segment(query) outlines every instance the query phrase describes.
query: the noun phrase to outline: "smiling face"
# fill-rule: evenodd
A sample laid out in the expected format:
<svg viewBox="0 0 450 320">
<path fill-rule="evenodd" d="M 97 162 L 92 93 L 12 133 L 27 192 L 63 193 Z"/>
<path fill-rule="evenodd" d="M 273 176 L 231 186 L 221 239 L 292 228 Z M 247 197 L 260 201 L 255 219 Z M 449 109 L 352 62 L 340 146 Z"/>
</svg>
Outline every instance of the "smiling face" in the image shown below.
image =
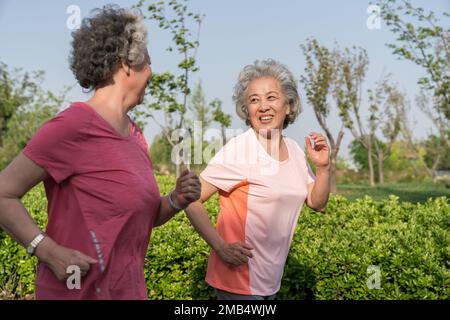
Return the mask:
<svg viewBox="0 0 450 320">
<path fill-rule="evenodd" d="M 251 81 L 247 89 L 248 120 L 249 120 L 252 127 L 259 134 L 261 129 L 268 133 L 268 138 L 270 138 L 270 130 L 277 129 L 281 133 L 286 116 L 289 114 L 290 110 L 289 105 L 286 100 L 279 81 L 271 77 L 263 77 Z"/>
</svg>

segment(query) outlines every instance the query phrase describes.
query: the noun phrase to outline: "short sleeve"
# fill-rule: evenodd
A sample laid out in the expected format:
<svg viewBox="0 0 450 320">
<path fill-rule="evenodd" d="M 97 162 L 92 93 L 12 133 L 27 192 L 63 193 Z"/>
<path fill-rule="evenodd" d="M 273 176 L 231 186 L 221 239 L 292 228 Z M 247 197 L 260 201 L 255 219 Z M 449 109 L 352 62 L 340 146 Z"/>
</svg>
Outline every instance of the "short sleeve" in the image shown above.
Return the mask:
<svg viewBox="0 0 450 320">
<path fill-rule="evenodd" d="M 147 141 L 143 133 L 141 128 L 130 118 L 129 119 L 132 124 L 134 134 L 136 134 L 138 141 L 142 148 L 147 152 L 148 152 L 149 148 Z"/>
<path fill-rule="evenodd" d="M 239 147 L 236 142 L 236 138 L 233 138 L 223 147 L 216 154 L 210 161 L 205 169 L 201 172 L 200 177 L 209 183 L 226 192 L 230 192 L 237 185 L 248 178 L 248 165 L 242 161 L 242 157 L 238 157 L 237 153 L 239 149 Z"/>
<path fill-rule="evenodd" d="M 60 113 L 52 119 L 45 123 L 32 137 L 23 150 L 23 154 L 45 170 L 58 184 L 76 172 L 80 150 L 80 143 L 83 138 L 82 131 L 87 115 L 85 111 L 78 107 L 70 107 Z"/>
</svg>

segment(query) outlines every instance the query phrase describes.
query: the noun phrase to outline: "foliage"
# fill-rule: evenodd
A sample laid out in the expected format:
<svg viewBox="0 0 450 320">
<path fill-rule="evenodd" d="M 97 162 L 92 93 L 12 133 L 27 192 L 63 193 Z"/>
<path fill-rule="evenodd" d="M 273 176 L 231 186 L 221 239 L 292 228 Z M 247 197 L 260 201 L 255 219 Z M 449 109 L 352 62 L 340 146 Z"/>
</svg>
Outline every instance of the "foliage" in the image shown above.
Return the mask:
<svg viewBox="0 0 450 320">
<path fill-rule="evenodd" d="M 336 167 L 338 170 L 349 169 L 350 167 L 350 163 L 344 158 L 340 156 L 338 156 L 337 159 Z"/>
<path fill-rule="evenodd" d="M 366 50 L 360 47 L 353 47 L 352 49 L 346 48 L 342 50 L 335 49 L 338 64 L 336 72 L 336 85 L 334 94 L 336 98 L 339 114 L 345 127 L 350 129 L 355 138 L 364 139 L 366 134 L 364 130 L 360 116 L 361 92 L 362 84 L 366 74 L 369 62 L 368 56 Z"/>
<path fill-rule="evenodd" d="M 26 250 L 0 229 L 0 299 L 4 298 L 13 299 L 21 299 L 28 298 L 34 291 L 34 284 L 37 258 L 28 256 Z M 28 192 L 21 200 L 36 223 L 43 229 L 47 222 L 47 202 L 43 186 L 44 185 L 40 184 Z"/>
<path fill-rule="evenodd" d="M 442 140 L 437 135 L 431 135 L 425 139 L 422 143 L 426 152 L 424 159 L 425 162 L 428 167 L 432 167 L 436 157 L 439 157 L 436 166 L 436 170 L 450 170 L 450 148 L 447 148 L 442 144 Z"/>
<path fill-rule="evenodd" d="M 207 160 L 203 155 L 206 150 L 216 151 L 216 144 L 223 146 L 226 142 L 225 131 L 231 124 L 231 116 L 222 111 L 222 101 L 216 98 L 208 104 L 200 82 L 196 86 L 192 95 L 190 103 L 188 106 L 190 113 L 186 113 L 185 118 L 185 122 L 187 129 L 183 138 L 183 147 L 185 143 L 190 151 L 189 155 L 183 155 L 183 159 L 190 158 L 190 169 L 199 172 L 205 167 Z M 176 152 L 178 147 L 171 144 L 162 132 L 156 136 L 150 148 L 150 156 L 157 171 L 167 174 L 176 172 L 176 167 L 172 153 Z M 214 122 L 220 124 L 221 136 L 221 140 L 216 134 L 212 138 L 205 136 L 207 131 Z"/>
<path fill-rule="evenodd" d="M 383 185 L 378 185 L 375 187 L 370 187 L 367 183 L 365 184 L 343 183 L 338 185 L 338 195 L 344 196 L 351 201 L 358 199 L 362 199 L 367 195 L 376 200 L 382 200 L 388 198 L 390 194 L 398 196 L 400 201 L 405 202 L 418 203 L 416 202 L 425 203 L 428 198 L 433 198 L 445 196 L 445 197 L 450 198 L 450 189 L 446 187 L 444 183 L 435 183 L 430 180 L 425 180 L 421 182 L 415 182 L 387 183 Z"/>
<path fill-rule="evenodd" d="M 175 172 L 175 166 L 171 158 L 172 147 L 170 143 L 160 134 L 155 136 L 153 141 L 150 147 L 149 154 L 153 165 L 154 171 L 163 174 L 167 174 Z"/>
<path fill-rule="evenodd" d="M 406 106 L 405 99 L 405 94 L 399 91 L 396 85 L 389 83 L 389 75 L 378 84 L 374 91 L 368 89 L 370 106 L 369 108 L 370 112 L 369 123 L 372 143 L 374 147 L 369 154 L 377 160 L 378 182 L 384 184 L 384 163 L 391 153 L 392 147 L 400 132 L 401 128 L 401 120 L 404 115 Z M 381 135 L 377 132 L 380 131 Z"/>
<path fill-rule="evenodd" d="M 44 91 L 41 85 L 44 78 L 44 72 L 40 71 L 29 73 L 28 72 L 22 73 L 20 69 L 15 69 L 11 71 L 5 64 L 0 62 L 0 168 L 5 167 L 20 151 L 38 128 L 46 121 L 55 115 L 65 98 L 65 92 L 59 95 L 56 95 L 49 91 Z"/>
<path fill-rule="evenodd" d="M 232 119 L 231 115 L 225 113 L 222 109 L 222 101 L 218 99 L 214 99 L 211 103 L 210 101 L 210 106 L 213 111 L 212 110 L 213 116 L 213 121 L 214 121 L 220 125 L 221 132 L 222 138 L 220 142 L 220 145 L 224 146 L 227 142 L 226 128 L 230 128 Z"/>
<path fill-rule="evenodd" d="M 423 69 L 424 75 L 418 79 L 418 83 L 422 90 L 416 98 L 416 102 L 419 107 L 431 120 L 438 132 L 442 149 L 445 147 L 450 150 L 450 139 L 448 133 L 450 129 L 450 40 L 450 28 L 442 23 L 433 11 L 427 11 L 420 7 L 413 6 L 410 0 L 381 0 L 381 17 L 385 20 L 388 27 L 396 36 L 396 42 L 388 45 L 398 57 L 411 61 Z M 432 157 L 428 157 L 426 170 L 434 179 L 436 176 L 436 169 L 440 164 L 441 160 L 440 153 Z M 444 12 L 442 18 L 446 20 L 450 16 L 448 12 Z M 409 136 L 412 145 L 412 140 Z"/>
<path fill-rule="evenodd" d="M 150 83 L 148 92 L 151 97 L 146 104 L 146 108 L 137 111 L 139 116 L 146 118 L 150 117 L 157 121 L 152 111 L 161 110 L 164 112 L 166 124 L 162 125 L 158 123 L 163 131 L 164 135 L 172 145 L 171 136 L 172 130 L 183 128 L 188 104 L 188 97 L 191 93 L 190 78 L 192 74 L 198 71 L 196 56 L 199 45 L 199 35 L 201 23 L 204 16 L 200 14 L 195 14 L 188 9 L 186 0 L 173 0 L 163 1 L 153 2 L 146 7 L 149 15 L 145 18 L 157 23 L 158 27 L 169 32 L 172 37 L 172 44 L 167 47 L 166 51 L 171 52 L 175 49 L 180 58 L 177 66 L 178 70 L 178 75 L 170 72 L 154 73 Z M 141 0 L 137 5 L 138 9 L 144 7 L 147 1 Z M 192 28 L 197 28 L 197 34 L 193 35 Z"/>
<path fill-rule="evenodd" d="M 201 82 L 198 82 L 194 89 L 191 99 L 191 102 L 188 107 L 191 111 L 193 115 L 191 122 L 196 121 L 200 122 L 202 125 L 203 132 L 211 125 L 212 121 L 212 113 L 207 104 L 205 94 L 204 94 Z M 202 139 L 203 141 L 203 136 Z"/>
<path fill-rule="evenodd" d="M 351 202 L 342 197 L 334 197 L 329 204 L 325 215 L 317 215 L 306 209 L 297 228 L 288 260 L 279 298 L 296 299 L 448 299 L 450 294 L 450 274 L 448 262 L 450 251 L 449 224 L 450 210 L 448 199 L 442 197 L 424 204 L 399 203 L 397 196 L 391 196 L 387 199 L 377 202 L 368 197 Z M 370 275 L 368 268 L 373 265 L 380 269 L 380 289 L 370 289 L 367 285 Z"/>
<path fill-rule="evenodd" d="M 410 0 L 383 0 L 381 3 L 381 16 L 387 24 L 389 28 L 397 37 L 396 42 L 388 45 L 398 57 L 414 62 L 418 66 L 422 67 L 426 74 L 418 80 L 418 84 L 425 90 L 431 91 L 435 99 L 434 104 L 435 111 L 446 119 L 450 121 L 450 88 L 449 84 L 450 70 L 450 28 L 443 26 L 432 11 L 427 12 L 422 8 L 413 6 Z M 449 13 L 444 13 L 444 17 L 449 17 Z"/>
<path fill-rule="evenodd" d="M 420 142 L 418 153 L 412 151 L 407 141 L 398 140 L 392 144 L 392 145 L 389 155 L 384 162 L 384 168 L 386 180 L 390 182 L 403 182 L 422 181 L 428 179 L 429 177 L 426 170 L 426 162 L 430 155 L 428 152 L 436 153 L 436 149 L 427 149 L 425 146 L 425 142 Z M 350 152 L 354 165 L 360 170 L 365 170 L 368 168 L 367 153 L 366 149 L 357 140 L 353 140 L 349 145 Z M 374 169 L 378 171 L 378 163 L 374 161 Z M 382 148 L 384 148 L 382 140 L 378 142 Z M 443 147 L 439 150 L 445 150 Z"/>
<path fill-rule="evenodd" d="M 217 106 L 221 107 L 221 100 L 215 99 L 208 106 L 200 82 L 193 91 L 191 78 L 199 69 L 196 56 L 200 44 L 199 40 L 201 25 L 205 15 L 198 13 L 194 13 L 188 8 L 187 0 L 164 0 L 152 2 L 148 5 L 146 0 L 140 0 L 137 5 L 138 8 L 145 8 L 148 12 L 146 18 L 155 23 L 160 29 L 168 31 L 171 36 L 171 42 L 166 49 L 169 53 L 175 51 L 179 58 L 175 73 L 167 71 L 153 74 L 146 97 L 145 107 L 137 107 L 133 114 L 140 124 L 144 125 L 147 118 L 152 118 L 161 129 L 161 133 L 154 142 L 158 145 L 164 144 L 164 155 L 156 158 L 155 165 L 171 172 L 175 166 L 177 173 L 180 167 L 172 162 L 158 162 L 158 160 L 168 160 L 173 150 L 169 153 L 165 143 L 160 140 L 165 138 L 168 144 L 180 150 L 185 150 L 179 147 L 184 139 L 190 138 L 195 139 L 192 135 L 194 131 L 194 121 L 200 121 L 204 132 L 213 121 L 217 122 L 223 128 L 229 127 L 231 117 L 226 115 L 222 110 L 218 110 Z M 155 111 L 163 111 L 164 123 L 160 123 L 155 116 Z M 175 153 L 178 162 L 189 158 L 180 151 L 180 154 Z M 202 136 L 201 144 L 203 148 L 207 145 Z M 193 114 L 193 119 L 189 119 L 188 110 Z M 198 164 L 193 167 L 200 167 L 204 164 Z"/>
<path fill-rule="evenodd" d="M 349 149 L 353 162 L 358 169 L 359 170 L 367 170 L 369 166 L 368 163 L 367 150 L 363 145 L 360 140 L 354 139 L 349 145 Z M 374 170 L 378 170 L 377 169 L 378 164 L 376 162 L 372 165 L 374 165 Z M 380 144 L 383 145 L 383 141 L 379 141 Z"/>
<path fill-rule="evenodd" d="M 332 196 L 325 214 L 316 213 L 304 207 L 301 214 L 287 262 L 278 299 L 450 299 L 450 237 L 448 232 L 450 225 L 450 204 L 446 196 L 419 203 L 399 202 L 397 196 L 391 196 L 380 201 L 367 197 L 352 202 L 341 196 Z M 214 291 L 204 282 L 209 248 L 193 229 L 184 213 L 180 213 L 166 224 L 153 230 L 145 265 L 145 274 L 148 290 L 149 299 L 214 299 Z M 6 298 L 23 298 L 33 293 L 36 259 L 27 257 L 24 249 L 0 231 L 0 292 Z M 30 191 L 23 199 L 25 206 L 41 227 L 46 224 L 46 201 L 41 184 Z M 366 283 L 371 275 L 367 271 L 370 265 L 379 266 L 381 273 L 381 289 L 369 289 Z M 156 176 L 162 194 L 166 194 L 174 185 L 174 176 Z M 214 224 L 218 213 L 218 199 L 217 195 L 205 204 Z"/>
<path fill-rule="evenodd" d="M 304 70 L 304 74 L 299 78 L 304 87 L 306 92 L 306 98 L 312 107 L 319 124 L 324 131 L 327 138 L 330 144 L 330 188 L 332 193 L 336 193 L 336 163 L 339 150 L 344 133 L 344 125 L 342 124 L 341 128 L 336 137 L 333 136 L 327 123 L 328 118 L 331 110 L 330 97 L 335 89 L 339 65 L 337 61 L 338 54 L 336 50 L 331 51 L 326 47 L 320 44 L 316 38 L 308 38 L 305 44 L 300 45 L 305 59 L 306 65 Z"/>
</svg>

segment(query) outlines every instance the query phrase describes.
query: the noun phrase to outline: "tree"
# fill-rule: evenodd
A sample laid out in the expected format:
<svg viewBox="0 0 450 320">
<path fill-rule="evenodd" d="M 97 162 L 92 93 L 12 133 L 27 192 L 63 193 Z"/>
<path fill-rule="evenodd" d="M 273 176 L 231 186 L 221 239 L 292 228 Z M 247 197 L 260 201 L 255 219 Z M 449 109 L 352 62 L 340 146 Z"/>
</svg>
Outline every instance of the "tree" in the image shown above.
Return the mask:
<svg viewBox="0 0 450 320">
<path fill-rule="evenodd" d="M 218 99 L 214 99 L 210 104 L 210 106 L 213 111 L 213 121 L 219 124 L 220 125 L 222 138 L 221 145 L 225 145 L 227 141 L 226 130 L 228 128 L 231 126 L 231 119 L 232 121 L 231 115 L 225 113 L 222 109 L 222 101 Z"/>
<path fill-rule="evenodd" d="M 337 157 L 344 133 L 344 126 L 342 125 L 335 139 L 328 126 L 327 121 L 331 108 L 330 104 L 328 100 L 330 93 L 335 81 L 336 67 L 336 55 L 324 46 L 320 45 L 316 39 L 312 38 L 306 40 L 306 44 L 301 45 L 306 62 L 305 74 L 301 76 L 300 80 L 303 84 L 306 92 L 307 99 L 312 106 L 317 120 L 324 131 L 327 137 L 331 147 L 330 154 L 330 191 L 336 194 L 336 171 Z"/>
<path fill-rule="evenodd" d="M 151 3 L 147 8 L 149 15 L 147 18 L 158 23 L 159 28 L 169 31 L 172 36 L 173 44 L 167 47 L 167 52 L 172 52 L 175 48 L 180 56 L 180 60 L 177 66 L 179 74 L 177 75 L 167 72 L 159 74 L 155 73 L 149 85 L 149 94 L 147 96 L 146 108 L 137 111 L 138 115 L 145 118 L 151 117 L 161 128 L 164 136 L 172 147 L 182 142 L 184 136 L 180 135 L 174 142 L 172 136 L 173 130 L 182 129 L 185 125 L 185 115 L 187 110 L 188 98 L 191 92 L 190 81 L 191 75 L 199 70 L 196 63 L 197 50 L 199 46 L 199 35 L 202 20 L 204 16 L 199 14 L 195 14 L 187 9 L 187 0 L 173 0 L 167 1 L 164 0 Z M 153 113 L 156 109 L 164 111 L 165 124 L 160 124 L 156 119 Z M 147 0 L 140 0 L 137 5 L 138 8 L 143 7 Z M 193 36 L 191 28 L 197 27 L 197 33 Z M 177 164 L 177 176 L 179 168 Z"/>
<path fill-rule="evenodd" d="M 406 140 L 396 139 L 392 145 L 389 155 L 383 162 L 383 171 L 386 181 L 395 182 L 404 181 L 402 182 L 413 181 L 417 181 L 425 178 L 429 175 L 426 172 L 426 166 L 424 160 L 427 156 L 426 151 L 422 144 L 418 145 L 418 154 L 412 152 L 408 142 Z M 358 171 L 367 171 L 368 167 L 367 150 L 358 140 L 354 139 L 349 145 L 349 149 L 353 163 L 357 167 Z M 375 171 L 378 171 L 378 162 L 376 161 L 373 163 Z M 383 141 L 377 141 L 381 146 L 385 148 Z"/>
<path fill-rule="evenodd" d="M 379 184 L 384 184 L 383 166 L 384 162 L 390 154 L 392 147 L 400 132 L 401 118 L 405 104 L 405 95 L 398 90 L 394 85 L 389 83 L 389 76 L 377 84 L 375 91 L 369 90 L 370 112 L 369 123 L 370 121 L 370 130 L 373 143 L 375 147 L 375 151 L 374 155 L 377 161 L 378 180 Z M 378 128 L 381 133 L 384 141 L 377 137 Z"/>
<path fill-rule="evenodd" d="M 193 91 L 188 107 L 188 111 L 185 115 L 185 125 L 189 134 L 186 138 L 185 143 L 194 142 L 189 146 L 190 150 L 189 156 L 190 158 L 189 164 L 190 169 L 194 169 L 201 170 L 204 166 L 205 159 L 201 157 L 206 148 L 213 150 L 217 149 L 209 144 L 223 146 L 227 140 L 215 141 L 206 141 L 205 137 L 205 133 L 211 126 L 213 122 L 217 122 L 221 127 L 222 137 L 225 137 L 225 129 L 231 125 L 231 116 L 222 111 L 222 101 L 216 98 L 208 104 L 200 82 L 198 82 Z M 161 134 L 157 135 L 150 149 L 150 153 L 153 163 L 158 167 L 159 171 L 167 173 L 172 172 L 177 169 L 172 163 L 172 155 L 173 147 L 165 137 L 163 131 Z"/>
<path fill-rule="evenodd" d="M 433 107 L 431 102 L 432 98 L 423 90 L 422 89 L 415 99 L 416 104 L 419 108 L 431 121 L 436 127 L 438 132 L 438 136 L 441 144 L 441 148 L 445 148 L 448 152 L 450 149 L 450 140 L 448 134 L 450 130 L 450 122 L 443 118 L 442 113 L 436 113 Z"/>
<path fill-rule="evenodd" d="M 436 125 L 442 141 L 450 148 L 450 141 L 445 133 L 449 130 L 450 110 L 450 32 L 450 28 L 439 25 L 439 20 L 432 11 L 427 12 L 422 8 L 413 6 L 409 0 L 382 0 L 380 4 L 381 6 L 381 16 L 386 22 L 388 27 L 397 37 L 396 42 L 388 45 L 393 51 L 393 53 L 403 59 L 409 60 L 421 67 L 425 71 L 425 75 L 418 80 L 418 83 L 424 91 L 428 92 L 432 100 L 432 107 Z M 443 16 L 449 17 L 449 13 L 444 13 Z"/>
<path fill-rule="evenodd" d="M 193 92 L 191 100 L 188 108 L 193 118 L 187 118 L 186 121 L 190 134 L 194 139 L 194 143 L 191 151 L 191 161 L 197 169 L 202 169 L 204 166 L 204 161 L 203 157 L 200 157 L 205 149 L 209 146 L 209 142 L 205 140 L 204 134 L 210 127 L 213 122 L 217 122 L 221 127 L 222 137 L 223 137 L 225 129 L 231 125 L 231 116 L 223 112 L 222 107 L 222 101 L 217 98 L 209 103 L 208 104 L 200 82 L 199 81 Z M 211 143 L 215 143 L 215 141 L 211 141 Z"/>
<path fill-rule="evenodd" d="M 174 164 L 171 160 L 171 155 L 172 147 L 168 140 L 164 137 L 162 132 L 154 137 L 153 141 L 150 147 L 149 153 L 154 169 L 161 174 L 166 174 L 173 173 L 176 169 Z"/>
<path fill-rule="evenodd" d="M 430 178 L 431 176 L 435 182 L 436 175 L 436 171 L 442 158 L 442 155 L 450 151 L 446 142 L 450 139 L 450 130 L 445 131 L 445 137 L 443 137 L 444 133 L 439 132 L 439 143 L 435 143 L 433 137 L 428 143 L 421 141 L 416 141 L 413 134 L 414 130 L 409 117 L 411 107 L 407 101 L 405 101 L 405 106 L 400 118 L 401 124 L 401 134 L 407 142 L 411 151 L 414 155 L 414 168 L 417 168 L 417 165 L 422 166 Z M 426 108 L 420 104 L 424 104 L 427 96 L 421 95 L 416 97 L 416 101 L 421 109 Z M 429 151 L 425 151 L 427 155 L 427 161 L 424 160 L 423 152 L 424 144 Z M 437 149 L 433 150 L 432 146 Z M 418 169 L 416 169 L 416 173 L 418 173 Z"/>
<path fill-rule="evenodd" d="M 3 137 L 7 129 L 7 123 L 15 113 L 21 105 L 27 104 L 33 97 L 33 92 L 37 90 L 35 83 L 30 80 L 30 77 L 38 78 L 42 78 L 42 72 L 31 75 L 28 72 L 23 75 L 20 74 L 21 69 L 14 69 L 12 75 L 5 63 L 0 62 L 0 146 L 3 145 Z"/>
<path fill-rule="evenodd" d="M 194 90 L 191 98 L 191 102 L 188 108 L 192 112 L 193 116 L 193 120 L 201 123 L 204 130 L 206 130 L 211 124 L 213 119 L 212 118 L 211 110 L 208 106 L 206 100 L 202 87 L 201 82 L 198 82 Z M 203 134 L 202 139 L 203 141 Z"/>
<path fill-rule="evenodd" d="M 337 60 L 338 66 L 337 70 L 336 85 L 334 92 L 338 108 L 340 111 L 339 115 L 341 118 L 344 126 L 351 131 L 352 135 L 366 148 L 367 152 L 369 175 L 369 181 L 371 186 L 375 185 L 373 164 L 372 155 L 372 133 L 367 131 L 361 119 L 360 111 L 361 103 L 362 82 L 363 82 L 369 61 L 368 60 L 367 52 L 362 48 L 353 47 L 352 50 L 345 48 L 342 52 L 336 49 Z"/>
<path fill-rule="evenodd" d="M 56 95 L 51 92 L 42 89 L 42 84 L 44 77 L 44 71 L 28 72 L 22 73 L 21 69 L 14 69 L 11 73 L 6 64 L 0 62 L 0 167 L 3 168 L 21 151 L 37 129 L 46 121 L 55 115 L 61 105 L 65 100 L 66 89 L 63 93 Z"/>
<path fill-rule="evenodd" d="M 450 148 L 450 140 L 448 134 L 450 130 L 450 50 L 450 28 L 441 26 L 439 20 L 432 11 L 427 12 L 422 8 L 413 6 L 409 0 L 383 0 L 381 4 L 381 15 L 392 32 L 397 36 L 396 43 L 388 44 L 395 54 L 402 58 L 413 62 L 425 71 L 425 75 L 417 80 L 422 90 L 416 101 L 419 107 L 432 121 L 435 125 L 439 135 L 440 145 L 440 152 L 436 153 L 429 149 L 429 161 L 425 163 L 428 174 L 435 178 L 436 169 L 440 162 L 442 153 L 446 153 Z M 411 128 L 408 128 L 408 120 L 405 114 L 403 121 L 406 126 L 403 132 L 414 152 L 418 155 L 418 145 L 413 140 Z M 444 13 L 443 17 L 449 17 L 449 13 Z"/>
<path fill-rule="evenodd" d="M 424 161 L 427 167 L 431 169 L 432 173 L 432 177 L 434 181 L 436 181 L 437 175 L 437 170 L 442 169 L 446 170 L 450 169 L 450 150 L 447 148 L 442 148 L 442 142 L 439 136 L 431 135 L 421 143 L 425 149 L 426 153 L 424 157 Z"/>
<path fill-rule="evenodd" d="M 361 141 L 357 139 L 353 139 L 349 145 L 349 152 L 351 156 L 352 160 L 358 171 L 368 171 L 369 166 L 367 154 L 367 150 L 361 142 Z M 373 164 L 375 170 L 377 170 L 377 163 Z"/>
</svg>

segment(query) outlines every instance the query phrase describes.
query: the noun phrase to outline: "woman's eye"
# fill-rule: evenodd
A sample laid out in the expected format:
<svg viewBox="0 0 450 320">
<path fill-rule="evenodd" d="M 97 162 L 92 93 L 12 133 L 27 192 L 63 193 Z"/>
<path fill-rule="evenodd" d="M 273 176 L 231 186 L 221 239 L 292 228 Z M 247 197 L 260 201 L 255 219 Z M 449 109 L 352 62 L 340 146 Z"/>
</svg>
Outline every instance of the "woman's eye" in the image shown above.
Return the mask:
<svg viewBox="0 0 450 320">
<path fill-rule="evenodd" d="M 250 100 L 251 103 L 256 103 L 257 101 L 257 99 L 255 98 L 253 98 L 251 99 Z"/>
<path fill-rule="evenodd" d="M 270 100 L 274 100 L 277 98 L 274 96 L 269 96 L 268 99 Z"/>
</svg>

